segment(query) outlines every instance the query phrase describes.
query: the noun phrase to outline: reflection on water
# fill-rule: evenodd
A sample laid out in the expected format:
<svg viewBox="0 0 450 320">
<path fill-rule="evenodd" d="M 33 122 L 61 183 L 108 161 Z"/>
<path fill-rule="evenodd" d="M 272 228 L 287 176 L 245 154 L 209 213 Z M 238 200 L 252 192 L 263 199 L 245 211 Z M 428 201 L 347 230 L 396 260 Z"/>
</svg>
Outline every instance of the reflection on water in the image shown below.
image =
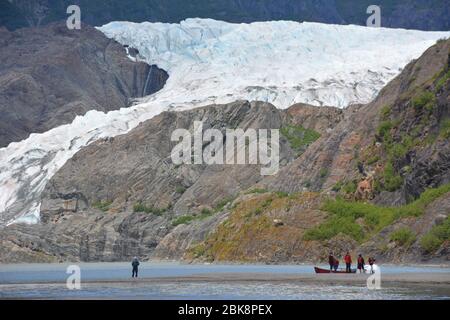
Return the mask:
<svg viewBox="0 0 450 320">
<path fill-rule="evenodd" d="M 314 285 L 301 283 L 262 282 L 228 283 L 210 282 L 206 283 L 198 282 L 186 282 L 144 283 L 134 282 L 136 283 L 90 284 L 82 285 L 82 290 L 67 290 L 65 285 L 55 284 L 9 285 L 2 285 L 0 292 L 0 298 L 53 299 L 177 299 L 250 299 L 260 300 L 269 299 L 304 300 L 327 299 L 359 299 L 363 300 L 368 299 L 372 300 L 381 299 L 397 300 L 408 299 L 449 299 L 449 290 L 430 289 L 419 287 L 389 287 L 374 291 L 362 286 L 327 285 L 323 284 Z"/>
<path fill-rule="evenodd" d="M 369 290 L 362 284 L 343 285 L 320 283 L 307 283 L 299 281 L 284 282 L 280 281 L 212 282 L 178 282 L 169 279 L 171 277 L 224 272 L 233 273 L 304 274 L 309 274 L 313 272 L 312 266 L 236 265 L 186 265 L 175 263 L 141 263 L 140 276 L 145 278 L 160 277 L 169 277 L 164 281 L 140 281 L 108 282 L 106 280 L 127 280 L 131 276 L 130 263 L 90 263 L 81 265 L 82 290 L 68 290 L 65 285 L 67 264 L 0 265 L 0 299 L 16 298 L 35 299 L 220 299 L 391 299 L 450 299 L 450 290 L 448 286 L 406 285 L 402 284 L 385 286 L 380 290 Z M 383 266 L 383 273 L 434 272 L 450 272 L 447 268 L 403 267 Z M 87 283 L 82 280 L 99 280 L 107 282 L 95 283 Z"/>
</svg>

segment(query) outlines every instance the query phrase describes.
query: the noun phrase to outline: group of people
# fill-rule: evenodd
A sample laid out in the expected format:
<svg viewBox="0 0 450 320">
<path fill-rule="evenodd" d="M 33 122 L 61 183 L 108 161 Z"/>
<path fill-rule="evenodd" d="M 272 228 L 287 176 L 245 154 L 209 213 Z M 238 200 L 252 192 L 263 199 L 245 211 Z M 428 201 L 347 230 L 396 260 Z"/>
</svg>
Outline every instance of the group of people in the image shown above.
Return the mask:
<svg viewBox="0 0 450 320">
<path fill-rule="evenodd" d="M 330 271 L 337 271 L 339 267 L 339 260 L 334 256 L 332 252 L 330 252 L 328 260 L 329 260 Z M 346 265 L 346 272 L 348 273 L 352 273 L 352 271 L 351 267 L 353 262 L 350 253 L 348 251 L 344 257 L 344 261 Z M 364 273 L 365 271 L 365 261 L 361 254 L 359 254 L 357 260 L 357 269 L 360 273 Z M 370 266 L 370 272 L 374 274 L 373 264 L 374 266 L 375 260 L 373 257 L 369 257 L 368 262 Z"/>
</svg>

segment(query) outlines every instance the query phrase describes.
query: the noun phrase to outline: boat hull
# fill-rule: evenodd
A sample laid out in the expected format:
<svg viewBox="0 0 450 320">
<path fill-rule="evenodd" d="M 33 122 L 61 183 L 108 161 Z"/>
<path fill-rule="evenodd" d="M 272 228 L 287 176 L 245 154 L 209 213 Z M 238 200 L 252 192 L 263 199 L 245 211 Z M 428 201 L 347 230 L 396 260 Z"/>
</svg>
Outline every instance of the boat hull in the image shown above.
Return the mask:
<svg viewBox="0 0 450 320">
<path fill-rule="evenodd" d="M 320 274 L 335 273 L 342 274 L 346 274 L 347 272 L 343 270 L 334 271 L 334 270 L 325 269 L 317 267 L 314 267 L 315 273 Z M 356 269 L 352 269 L 351 272 L 352 273 L 356 273 Z"/>
</svg>

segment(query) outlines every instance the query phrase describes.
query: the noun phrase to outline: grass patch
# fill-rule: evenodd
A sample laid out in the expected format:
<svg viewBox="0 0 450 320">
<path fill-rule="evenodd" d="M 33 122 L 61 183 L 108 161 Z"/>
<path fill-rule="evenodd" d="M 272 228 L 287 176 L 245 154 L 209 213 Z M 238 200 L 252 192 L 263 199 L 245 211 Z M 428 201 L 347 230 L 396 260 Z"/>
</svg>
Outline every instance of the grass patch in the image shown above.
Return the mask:
<svg viewBox="0 0 450 320">
<path fill-rule="evenodd" d="M 426 206 L 446 193 L 450 192 L 450 184 L 446 184 L 438 188 L 425 190 L 417 200 L 401 207 L 383 207 L 367 203 L 347 201 L 340 198 L 333 200 L 329 200 L 324 203 L 322 209 L 330 214 L 329 218 L 323 223 L 317 227 L 309 230 L 305 234 L 305 240 L 328 240 L 341 233 L 347 234 L 357 241 L 364 241 L 390 224 L 402 217 L 414 216 L 417 217 L 423 214 Z M 364 227 L 357 223 L 356 220 L 362 218 L 364 223 Z"/>
<path fill-rule="evenodd" d="M 418 111 L 425 109 L 429 111 L 433 109 L 436 103 L 436 99 L 435 98 L 434 93 L 433 93 L 429 91 L 424 91 L 419 95 L 413 98 L 412 101 L 413 106 L 417 112 Z"/>
<path fill-rule="evenodd" d="M 381 110 L 380 114 L 381 118 L 381 119 L 387 121 L 390 116 L 392 111 L 390 106 L 384 106 Z"/>
<path fill-rule="evenodd" d="M 267 208 L 272 204 L 273 200 L 272 198 L 269 198 L 265 200 L 262 204 L 262 208 L 265 209 Z"/>
<path fill-rule="evenodd" d="M 450 139 L 450 119 L 444 119 L 442 122 L 440 129 L 439 136 L 445 139 Z"/>
<path fill-rule="evenodd" d="M 448 72 L 443 71 L 442 74 L 443 74 L 436 83 L 435 90 L 435 92 L 437 92 L 441 90 L 446 83 L 450 78 L 450 70 L 446 71 Z"/>
<path fill-rule="evenodd" d="M 175 190 L 177 192 L 175 193 L 183 194 L 186 190 L 187 189 L 183 186 L 177 186 Z"/>
<path fill-rule="evenodd" d="M 332 191 L 337 192 L 339 192 L 342 188 L 344 184 L 344 182 L 343 181 L 339 181 L 332 187 Z"/>
<path fill-rule="evenodd" d="M 183 224 L 189 224 L 193 221 L 198 220 L 202 220 L 207 218 L 213 215 L 214 214 L 211 210 L 205 209 L 203 209 L 200 214 L 195 216 L 193 215 L 183 215 L 177 218 L 172 221 L 172 226 L 175 226 L 173 227 Z"/>
<path fill-rule="evenodd" d="M 93 203 L 92 207 L 93 207 L 100 210 L 104 212 L 108 211 L 110 207 L 113 202 L 108 200 L 104 200 L 106 201 L 100 201 Z"/>
<path fill-rule="evenodd" d="M 361 226 L 355 223 L 351 217 L 341 216 L 335 215 L 319 226 L 313 229 L 307 230 L 304 236 L 304 240 L 328 240 L 341 233 L 351 236 L 354 240 L 361 241 L 364 236 L 364 232 Z"/>
<path fill-rule="evenodd" d="M 214 209 L 215 212 L 219 212 L 223 210 L 226 205 L 231 202 L 234 201 L 235 197 L 226 197 L 217 203 Z"/>
<path fill-rule="evenodd" d="M 389 161 L 385 166 L 383 177 L 384 180 L 383 187 L 384 190 L 392 192 L 397 190 L 402 186 L 403 182 L 403 178 L 395 172 L 392 162 Z"/>
<path fill-rule="evenodd" d="M 256 189 L 252 189 L 246 192 L 245 194 L 262 194 L 270 192 L 266 189 L 258 188 L 254 188 Z"/>
<path fill-rule="evenodd" d="M 357 188 L 357 183 L 354 181 L 351 181 L 344 183 L 342 187 L 342 191 L 347 194 L 354 194 L 356 192 Z"/>
<path fill-rule="evenodd" d="M 307 147 L 320 138 L 320 134 L 313 130 L 304 128 L 303 126 L 288 125 L 280 129 L 281 134 L 287 139 L 292 149 L 299 152 L 305 151 Z"/>
<path fill-rule="evenodd" d="M 436 251 L 446 241 L 450 241 L 450 217 L 447 217 L 445 221 L 440 225 L 435 226 L 431 229 L 429 233 L 426 234 L 421 238 L 420 243 L 422 249 L 428 253 L 432 253 Z"/>
<path fill-rule="evenodd" d="M 390 132 L 393 127 L 393 123 L 390 121 L 382 121 L 378 127 L 377 130 L 377 136 L 383 140 L 384 141 L 388 140 L 390 136 Z"/>
<path fill-rule="evenodd" d="M 194 216 L 190 215 L 184 215 L 177 218 L 172 221 L 172 226 L 177 226 L 183 224 L 188 224 L 194 220 Z"/>
<path fill-rule="evenodd" d="M 281 191 L 277 191 L 276 193 L 275 191 L 275 195 L 279 198 L 284 198 L 289 197 L 289 193 Z"/>
<path fill-rule="evenodd" d="M 416 240 L 416 236 L 415 236 L 414 232 L 412 232 L 410 228 L 405 227 L 400 229 L 399 229 L 391 233 L 390 238 L 390 240 L 395 242 L 401 246 L 409 246 L 413 244 Z"/>
<path fill-rule="evenodd" d="M 303 185 L 305 188 L 310 188 L 312 185 L 311 181 L 308 180 L 304 182 Z"/>
<path fill-rule="evenodd" d="M 202 209 L 199 215 L 195 216 L 193 216 L 193 220 L 202 220 L 207 218 L 213 215 L 214 215 L 215 212 L 206 208 Z"/>
<path fill-rule="evenodd" d="M 205 255 L 206 251 L 206 247 L 204 243 L 198 243 L 198 244 L 190 248 L 190 250 L 189 250 L 193 257 L 194 258 L 199 258 Z"/>
<path fill-rule="evenodd" d="M 328 169 L 324 168 L 322 168 L 321 170 L 320 168 L 319 176 L 320 174 L 320 178 L 325 178 L 328 174 Z"/>
<path fill-rule="evenodd" d="M 156 208 L 152 206 L 147 206 L 144 204 L 140 202 L 137 202 L 133 207 L 133 212 L 138 213 L 142 213 L 142 212 L 150 214 L 158 215 L 158 216 L 163 214 L 164 212 L 168 211 L 171 207 L 171 205 L 170 205 L 166 208 Z"/>
<path fill-rule="evenodd" d="M 376 163 L 381 160 L 380 156 L 376 155 L 375 155 L 371 157 L 367 160 L 367 165 L 372 165 Z"/>
</svg>

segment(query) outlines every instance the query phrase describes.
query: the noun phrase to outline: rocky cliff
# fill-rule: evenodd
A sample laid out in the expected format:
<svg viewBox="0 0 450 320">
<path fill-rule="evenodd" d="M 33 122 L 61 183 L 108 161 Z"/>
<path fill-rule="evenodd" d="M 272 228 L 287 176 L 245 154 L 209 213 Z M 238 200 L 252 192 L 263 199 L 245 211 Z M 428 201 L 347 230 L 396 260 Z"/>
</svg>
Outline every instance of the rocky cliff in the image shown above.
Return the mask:
<svg viewBox="0 0 450 320">
<path fill-rule="evenodd" d="M 4 29 L 0 30 L 0 61 L 0 111 L 2 115 L 0 122 L 0 147 L 7 146 L 10 142 L 23 140 L 31 133 L 44 132 L 62 124 L 70 123 L 77 115 L 82 115 L 90 110 L 109 111 L 129 106 L 131 98 L 136 98 L 153 93 L 162 88 L 168 77 L 167 73 L 156 66 L 150 66 L 142 62 L 134 62 L 127 57 L 126 50 L 118 43 L 105 37 L 102 33 L 91 27 L 83 25 L 81 30 L 70 30 L 62 23 L 40 28 L 24 28 L 11 33 Z"/>
<path fill-rule="evenodd" d="M 13 225 L 1 230 L 0 261 L 56 261 L 63 260 L 102 261 L 123 260 L 135 255 L 147 258 L 278 263 L 320 261 L 331 251 L 339 255 L 348 250 L 376 256 L 379 261 L 424 262 L 449 262 L 450 218 L 449 143 L 450 41 L 440 41 L 417 60 L 409 64 L 401 74 L 386 86 L 371 104 L 351 106 L 344 110 L 297 105 L 285 110 L 278 110 L 266 103 L 241 101 L 226 105 L 215 105 L 183 112 L 166 112 L 141 124 L 128 134 L 96 142 L 78 152 L 48 183 L 42 197 L 42 222 L 37 226 Z M 169 156 L 175 142 L 170 141 L 170 133 L 177 128 L 192 129 L 194 120 L 202 120 L 207 128 L 214 128 L 222 131 L 226 128 L 280 128 L 280 171 L 274 176 L 264 177 L 259 174 L 260 165 L 174 165 Z"/>
</svg>

